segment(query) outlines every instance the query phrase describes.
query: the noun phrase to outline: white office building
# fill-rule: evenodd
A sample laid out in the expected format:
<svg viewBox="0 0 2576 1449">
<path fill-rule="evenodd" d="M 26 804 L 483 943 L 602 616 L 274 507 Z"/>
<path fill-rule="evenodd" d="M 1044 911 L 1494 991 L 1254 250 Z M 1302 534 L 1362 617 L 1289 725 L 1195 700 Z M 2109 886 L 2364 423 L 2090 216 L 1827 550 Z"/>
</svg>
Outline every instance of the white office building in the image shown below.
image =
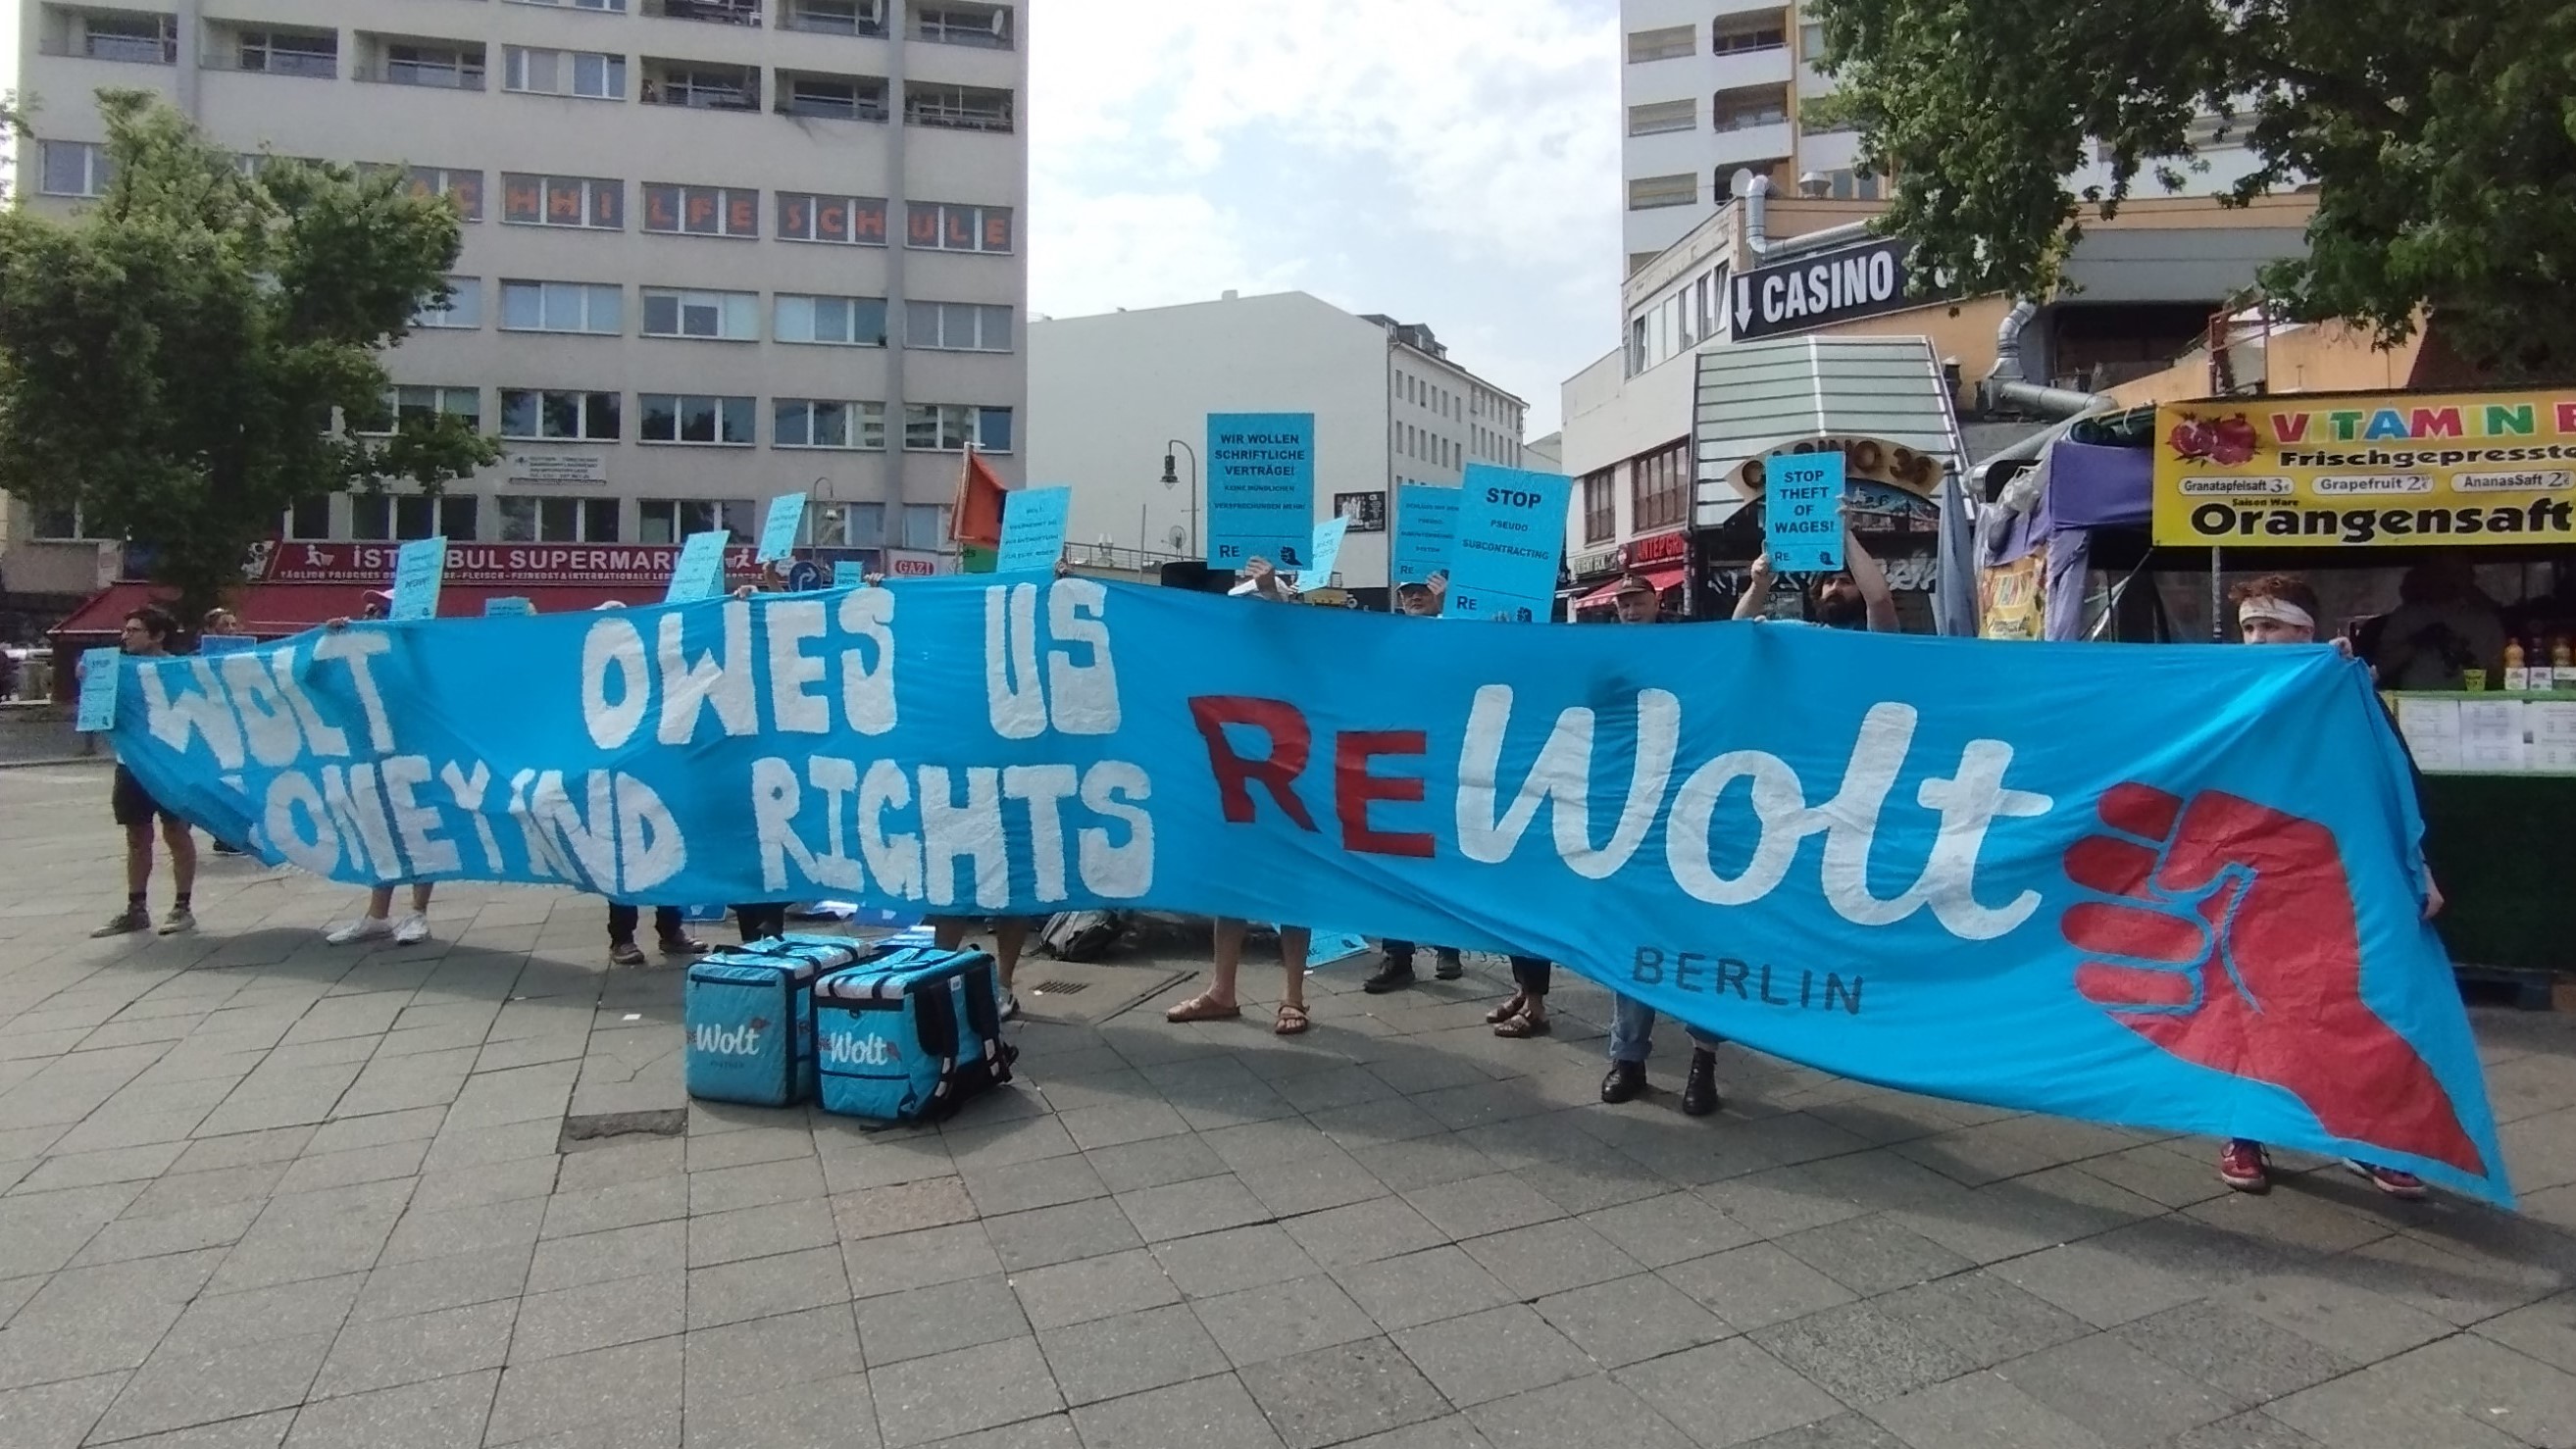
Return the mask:
<svg viewBox="0 0 2576 1449">
<path fill-rule="evenodd" d="M 1203 457 L 1208 413 L 1283 412 L 1315 414 L 1316 520 L 1347 514 L 1354 520 L 1339 561 L 1340 582 L 1354 590 L 1386 587 L 1396 488 L 1409 482 L 1456 486 L 1471 462 L 1522 467 L 1525 402 L 1454 362 L 1429 328 L 1377 315 L 1355 316 L 1301 291 L 1034 322 L 1029 330 L 1030 482 L 1074 489 L 1068 540 L 1076 557 L 1117 564 L 1202 558 L 1205 538 Z"/>
<path fill-rule="evenodd" d="M 36 139 L 22 146 L 18 188 L 39 208 L 68 213 L 99 195 L 107 178 L 96 89 L 155 88 L 248 166 L 270 155 L 405 167 L 416 187 L 448 196 L 465 220 L 452 300 L 388 358 L 398 409 L 460 413 L 502 438 L 507 460 L 435 499 L 406 494 L 311 498 L 279 521 L 285 540 L 666 543 L 718 525 L 752 537 L 769 496 L 808 491 L 814 542 L 870 550 L 939 550 L 962 452 L 971 442 L 1016 480 L 1025 414 L 1027 0 L 234 0 L 218 8 L 193 0 L 25 1 L 18 86 Z M 16 508 L 6 566 L 12 594 L 91 587 L 81 519 Z"/>
<path fill-rule="evenodd" d="M 1823 26 L 1804 17 L 1796 0 L 1621 0 L 1625 274 L 1639 271 L 1725 206 L 1745 173 L 1767 177 L 1778 195 L 1864 201 L 1881 198 L 1882 180 L 1858 169 L 1858 133 L 1811 120 L 1805 106 L 1836 88 L 1814 63 L 1824 52 Z M 2250 170 L 2254 160 L 2242 148 L 2242 131 L 2211 114 L 2196 127 L 2212 169 L 2192 176 L 2191 190 L 2205 196 L 2225 189 Z M 2110 179 L 2105 157 L 2091 156 L 2072 184 L 2079 188 Z M 2141 194 L 2163 194 L 2149 180 Z"/>
</svg>

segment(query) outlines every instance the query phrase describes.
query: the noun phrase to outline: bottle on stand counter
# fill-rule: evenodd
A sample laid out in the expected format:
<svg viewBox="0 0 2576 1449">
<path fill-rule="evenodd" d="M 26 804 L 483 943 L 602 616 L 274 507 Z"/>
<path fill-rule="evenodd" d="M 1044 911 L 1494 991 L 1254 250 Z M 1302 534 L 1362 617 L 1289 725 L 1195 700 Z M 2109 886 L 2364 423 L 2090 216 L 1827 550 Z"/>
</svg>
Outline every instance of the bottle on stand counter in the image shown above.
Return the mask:
<svg viewBox="0 0 2576 1449">
<path fill-rule="evenodd" d="M 2576 648 L 2566 636 L 2560 636 L 2552 642 L 2550 651 L 2554 689 L 2563 692 L 2576 692 Z"/>
<path fill-rule="evenodd" d="M 2505 650 L 2502 688 L 2508 692 L 2526 692 L 2530 687 L 2526 652 L 2520 639 L 2508 640 Z"/>
</svg>

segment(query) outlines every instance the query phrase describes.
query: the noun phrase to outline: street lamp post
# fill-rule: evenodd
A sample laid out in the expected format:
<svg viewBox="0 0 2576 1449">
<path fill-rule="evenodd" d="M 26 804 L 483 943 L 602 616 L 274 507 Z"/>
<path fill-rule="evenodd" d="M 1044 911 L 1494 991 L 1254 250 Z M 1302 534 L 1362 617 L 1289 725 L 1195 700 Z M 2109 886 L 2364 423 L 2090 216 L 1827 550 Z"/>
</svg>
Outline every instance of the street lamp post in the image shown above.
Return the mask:
<svg viewBox="0 0 2576 1449">
<path fill-rule="evenodd" d="M 1188 454 L 1191 463 L 1190 486 L 1187 503 L 1191 557 L 1199 557 L 1198 520 L 1200 485 L 1200 461 L 1192 445 L 1180 439 L 1169 439 L 1166 445 L 1161 482 L 1168 488 L 1176 487 L 1180 481 L 1176 471 L 1175 449 Z"/>
</svg>

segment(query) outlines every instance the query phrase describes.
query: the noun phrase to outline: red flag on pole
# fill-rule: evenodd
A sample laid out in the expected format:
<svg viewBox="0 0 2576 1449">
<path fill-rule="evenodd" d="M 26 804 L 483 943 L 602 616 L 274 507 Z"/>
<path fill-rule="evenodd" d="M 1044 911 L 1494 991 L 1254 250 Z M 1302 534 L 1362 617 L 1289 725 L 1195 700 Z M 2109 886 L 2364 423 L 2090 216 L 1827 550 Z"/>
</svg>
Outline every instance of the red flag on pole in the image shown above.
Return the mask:
<svg viewBox="0 0 2576 1449">
<path fill-rule="evenodd" d="M 998 547 L 1001 537 L 1006 491 L 1004 483 L 975 450 L 967 450 L 949 521 L 949 538 L 957 543 Z"/>
</svg>

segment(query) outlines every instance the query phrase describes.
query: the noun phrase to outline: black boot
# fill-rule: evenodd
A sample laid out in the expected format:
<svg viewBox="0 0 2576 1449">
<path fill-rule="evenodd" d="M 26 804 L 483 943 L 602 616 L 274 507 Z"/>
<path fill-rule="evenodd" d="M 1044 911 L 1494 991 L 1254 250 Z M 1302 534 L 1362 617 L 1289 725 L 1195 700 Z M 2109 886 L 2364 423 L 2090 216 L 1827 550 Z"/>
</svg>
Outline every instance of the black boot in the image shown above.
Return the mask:
<svg viewBox="0 0 2576 1449">
<path fill-rule="evenodd" d="M 1452 950 L 1442 950 L 1437 953 L 1435 963 L 1435 975 L 1437 979 L 1447 981 L 1460 979 L 1463 974 L 1463 963 L 1459 952 Z"/>
<path fill-rule="evenodd" d="M 1603 1081 L 1600 1098 L 1604 1103 L 1616 1105 L 1628 1102 L 1643 1094 L 1646 1089 L 1646 1078 L 1643 1062 L 1613 1062 Z"/>
<path fill-rule="evenodd" d="M 1389 955 L 1378 971 L 1363 981 L 1363 991 L 1369 994 L 1383 994 L 1406 988 L 1415 984 L 1416 979 L 1411 954 Z"/>
<path fill-rule="evenodd" d="M 1690 1116 L 1705 1116 L 1715 1112 L 1721 1103 L 1715 1077 L 1715 1056 L 1713 1050 L 1698 1046 L 1692 1052 L 1681 1097 L 1681 1111 Z"/>
</svg>

